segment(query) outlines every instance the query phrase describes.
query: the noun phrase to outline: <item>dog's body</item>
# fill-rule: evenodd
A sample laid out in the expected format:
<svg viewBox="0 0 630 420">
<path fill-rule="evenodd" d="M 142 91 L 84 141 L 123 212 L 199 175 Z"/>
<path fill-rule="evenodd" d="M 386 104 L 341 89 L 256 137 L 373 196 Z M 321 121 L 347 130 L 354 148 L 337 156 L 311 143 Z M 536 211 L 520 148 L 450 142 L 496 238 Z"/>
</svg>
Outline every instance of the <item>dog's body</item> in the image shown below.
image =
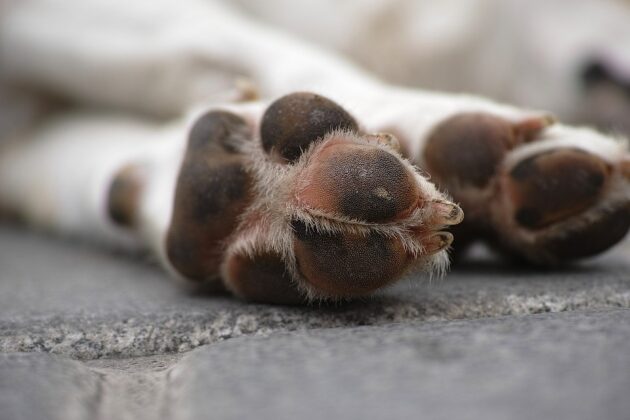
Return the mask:
<svg viewBox="0 0 630 420">
<path fill-rule="evenodd" d="M 515 108 L 474 97 L 433 94 L 388 86 L 337 57 L 250 21 L 219 3 L 192 1 L 183 4 L 162 0 L 160 10 L 154 2 L 135 2 L 131 11 L 110 2 L 33 2 L 9 5 L 0 25 L 0 59 L 7 77 L 51 90 L 86 106 L 109 107 L 118 111 L 65 111 L 34 128 L 13 132 L 20 142 L 8 145 L 0 157 L 0 204 L 36 226 L 134 247 L 151 248 L 178 276 L 205 282 L 219 279 L 237 295 L 254 300 L 281 302 L 360 296 L 384 286 L 416 266 L 442 271 L 452 237 L 440 229 L 462 222 L 456 206 L 411 164 L 420 166 L 466 210 L 467 219 L 460 231 L 462 243 L 484 237 L 503 250 L 536 263 L 556 263 L 599 253 L 620 240 L 629 228 L 630 166 L 627 144 L 589 130 L 556 124 L 544 113 Z M 296 91 L 313 91 L 321 95 L 297 94 L 270 103 L 270 99 Z M 284 130 L 292 141 L 304 140 L 297 148 L 282 142 Z M 330 260 L 336 261 L 336 272 L 329 272 Z M 139 114 L 164 118 L 159 122 Z"/>
</svg>

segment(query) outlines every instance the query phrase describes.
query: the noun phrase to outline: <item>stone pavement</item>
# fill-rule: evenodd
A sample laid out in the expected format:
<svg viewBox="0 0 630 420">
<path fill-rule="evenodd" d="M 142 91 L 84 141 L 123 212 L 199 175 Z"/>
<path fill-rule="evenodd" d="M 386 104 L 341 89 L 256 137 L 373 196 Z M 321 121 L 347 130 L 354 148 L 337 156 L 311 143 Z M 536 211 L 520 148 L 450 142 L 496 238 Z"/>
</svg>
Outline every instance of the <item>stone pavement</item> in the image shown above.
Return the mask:
<svg viewBox="0 0 630 420">
<path fill-rule="evenodd" d="M 298 308 L 245 304 L 228 297 L 195 294 L 178 285 L 153 266 L 87 246 L 0 227 L 0 419 L 242 419 L 345 418 L 504 419 L 629 419 L 630 413 L 630 242 L 598 259 L 559 272 L 508 267 L 484 257 L 452 272 L 446 279 L 430 283 L 413 278 L 373 299 L 346 305 Z"/>
</svg>

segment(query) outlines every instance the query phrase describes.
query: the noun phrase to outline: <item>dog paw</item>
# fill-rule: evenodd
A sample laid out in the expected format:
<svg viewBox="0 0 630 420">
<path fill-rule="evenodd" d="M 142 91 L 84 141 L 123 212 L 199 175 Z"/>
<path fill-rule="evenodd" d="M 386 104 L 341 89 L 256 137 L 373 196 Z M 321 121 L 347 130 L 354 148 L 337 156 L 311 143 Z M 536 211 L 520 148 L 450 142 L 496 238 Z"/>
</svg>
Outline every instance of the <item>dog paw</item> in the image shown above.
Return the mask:
<svg viewBox="0 0 630 420">
<path fill-rule="evenodd" d="M 272 303 L 300 303 L 315 299 L 343 299 L 364 296 L 397 280 L 413 267 L 422 267 L 432 272 L 444 270 L 448 260 L 446 251 L 453 239 L 443 228 L 462 222 L 463 211 L 443 195 L 408 161 L 400 155 L 398 141 L 390 134 L 362 132 L 361 125 L 347 111 L 329 99 L 310 93 L 295 93 L 281 98 L 253 115 L 232 106 L 229 111 L 213 111 L 202 116 L 191 130 L 186 154 L 177 181 L 173 215 L 166 242 L 166 255 L 172 267 L 182 276 L 196 280 L 222 279 L 227 288 L 244 299 Z"/>
<path fill-rule="evenodd" d="M 449 191 L 462 205 L 467 214 L 467 220 L 462 229 L 489 240 L 497 249 L 539 264 L 555 264 L 595 255 L 604 251 L 620 241 L 630 228 L 630 175 L 628 170 L 630 159 L 626 144 L 612 140 L 590 130 L 553 125 L 550 118 L 536 117 L 516 122 L 488 114 L 460 114 L 439 124 L 428 137 L 423 157 L 424 165 L 439 185 Z"/>
</svg>

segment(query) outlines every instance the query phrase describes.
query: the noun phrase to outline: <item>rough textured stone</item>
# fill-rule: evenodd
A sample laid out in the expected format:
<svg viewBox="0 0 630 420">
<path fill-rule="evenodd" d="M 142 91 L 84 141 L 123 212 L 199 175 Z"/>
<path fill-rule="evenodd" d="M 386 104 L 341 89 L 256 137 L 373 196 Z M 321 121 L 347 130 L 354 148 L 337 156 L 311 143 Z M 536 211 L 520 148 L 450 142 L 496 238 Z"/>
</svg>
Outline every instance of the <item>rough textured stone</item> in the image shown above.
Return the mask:
<svg viewBox="0 0 630 420">
<path fill-rule="evenodd" d="M 158 356 L 120 360 L 72 361 L 42 353 L 0 354 L 0 419 L 136 419 L 238 419 L 254 417 L 261 420 L 338 418 L 367 420 L 388 418 L 473 419 L 519 419 L 625 420 L 630 409 L 630 401 L 627 396 L 630 383 L 630 309 L 515 316 L 469 320 L 394 323 L 380 326 L 347 327 L 273 333 L 266 337 L 246 336 L 199 348 L 184 356 Z"/>
<path fill-rule="evenodd" d="M 584 309 L 630 308 L 630 248 L 627 243 L 603 257 L 563 271 L 536 271 L 505 266 L 485 259 L 455 270 L 444 279 L 430 283 L 418 275 L 373 299 L 346 305 L 305 308 L 278 307 L 243 303 L 230 297 L 193 294 L 149 264 L 138 264 L 135 259 L 76 244 L 2 228 L 0 232 L 0 352 L 42 351 L 63 354 L 74 358 L 129 357 L 182 352 L 204 345 L 243 335 L 265 335 L 273 332 L 367 325 L 382 325 L 399 322 L 467 319 Z"/>
</svg>

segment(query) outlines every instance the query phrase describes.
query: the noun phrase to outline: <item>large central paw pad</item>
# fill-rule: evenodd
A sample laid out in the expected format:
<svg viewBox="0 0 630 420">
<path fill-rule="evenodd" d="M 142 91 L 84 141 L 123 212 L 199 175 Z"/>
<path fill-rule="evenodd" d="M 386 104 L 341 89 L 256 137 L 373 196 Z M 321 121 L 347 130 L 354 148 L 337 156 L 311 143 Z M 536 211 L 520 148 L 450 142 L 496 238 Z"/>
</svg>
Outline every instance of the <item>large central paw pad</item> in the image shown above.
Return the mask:
<svg viewBox="0 0 630 420">
<path fill-rule="evenodd" d="M 339 138 L 332 140 L 311 157 L 312 162 L 303 173 L 298 185 L 298 196 L 301 204 L 309 208 L 319 210 L 324 213 L 343 215 L 347 217 L 368 222 L 387 222 L 407 217 L 416 206 L 420 197 L 420 188 L 413 173 L 403 164 L 399 158 L 388 151 L 368 144 L 346 143 L 340 133 Z"/>
<path fill-rule="evenodd" d="M 177 257 L 186 264 L 170 261 L 184 277 L 190 272 L 198 276 L 200 269 L 206 278 L 221 276 L 224 284 L 238 296 L 255 301 L 293 303 L 306 299 L 333 299 L 363 296 L 397 280 L 412 267 L 423 266 L 430 270 L 442 270 L 447 262 L 445 251 L 453 237 L 440 229 L 458 223 L 464 218 L 460 208 L 449 201 L 406 160 L 399 154 L 396 141 L 390 134 L 362 134 L 360 126 L 348 112 L 332 101 L 312 93 L 297 93 L 277 99 L 249 127 L 260 127 L 260 137 L 251 132 L 247 135 L 255 141 L 226 142 L 233 148 L 226 150 L 221 139 L 245 136 L 242 124 L 225 123 L 235 118 L 223 115 L 221 127 L 206 135 L 207 141 L 213 140 L 218 146 L 200 151 L 191 140 L 178 182 L 173 223 L 170 231 L 168 248 L 190 239 L 189 259 Z M 231 199 L 216 188 L 216 182 L 241 184 L 248 193 Z M 242 181 L 238 175 L 232 179 L 230 165 L 241 165 L 247 174 Z M 196 209 L 213 208 L 211 221 L 200 218 Z M 191 188 L 191 167 L 205 166 Z M 195 194 L 199 190 L 215 189 L 217 193 Z M 222 262 L 220 271 L 214 261 L 219 254 Z M 171 248 L 167 255 L 178 256 Z"/>
</svg>

